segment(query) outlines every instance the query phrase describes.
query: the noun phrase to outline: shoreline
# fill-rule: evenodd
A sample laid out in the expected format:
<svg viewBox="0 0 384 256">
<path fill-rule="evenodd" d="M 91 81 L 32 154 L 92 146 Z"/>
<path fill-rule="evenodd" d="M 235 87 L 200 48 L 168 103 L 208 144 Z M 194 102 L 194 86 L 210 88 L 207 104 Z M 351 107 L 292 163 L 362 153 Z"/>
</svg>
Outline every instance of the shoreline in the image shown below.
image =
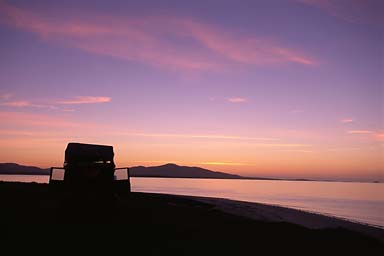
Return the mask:
<svg viewBox="0 0 384 256">
<path fill-rule="evenodd" d="M 172 195 L 184 198 L 191 199 L 196 201 L 213 205 L 216 208 L 226 213 L 248 218 L 259 221 L 272 222 L 284 222 L 301 226 L 307 228 L 316 230 L 327 229 L 335 229 L 340 228 L 360 233 L 384 241 L 384 227 L 373 226 L 366 223 L 356 222 L 347 219 L 343 219 L 336 216 L 329 215 L 325 215 L 321 213 L 312 212 L 283 206 L 261 203 L 235 200 L 222 198 L 204 197 L 194 196 Z"/>
<path fill-rule="evenodd" d="M 295 179 L 283 178 L 267 178 L 249 177 L 231 178 L 227 178 L 223 177 L 223 178 L 218 177 L 212 178 L 214 177 L 186 177 L 164 176 L 150 176 L 132 175 L 129 177 L 134 178 L 154 178 L 177 179 L 206 179 L 229 180 L 249 180 L 272 181 L 277 181 L 300 182 L 327 182 L 334 183 L 332 182 L 339 183 L 337 182 L 344 183 L 356 183 L 383 184 L 384 182 L 384 181 L 378 180 L 371 181 L 339 180 L 325 180 L 309 179 L 299 178 Z M 20 176 L 50 176 L 50 174 L 48 173 L 0 173 L 0 175 L 6 175 L 13 176 L 11 175 Z"/>
</svg>

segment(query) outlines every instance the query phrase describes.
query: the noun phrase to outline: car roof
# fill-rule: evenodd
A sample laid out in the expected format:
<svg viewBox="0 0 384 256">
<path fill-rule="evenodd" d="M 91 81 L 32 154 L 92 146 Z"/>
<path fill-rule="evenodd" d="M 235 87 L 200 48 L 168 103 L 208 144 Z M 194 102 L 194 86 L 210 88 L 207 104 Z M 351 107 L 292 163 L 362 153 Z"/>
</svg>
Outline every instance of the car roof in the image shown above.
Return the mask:
<svg viewBox="0 0 384 256">
<path fill-rule="evenodd" d="M 65 151 L 65 162 L 85 162 L 106 161 L 113 161 L 114 153 L 112 146 L 104 145 L 89 144 L 81 143 L 77 143 L 71 142 L 70 144 L 69 142 Z"/>
</svg>

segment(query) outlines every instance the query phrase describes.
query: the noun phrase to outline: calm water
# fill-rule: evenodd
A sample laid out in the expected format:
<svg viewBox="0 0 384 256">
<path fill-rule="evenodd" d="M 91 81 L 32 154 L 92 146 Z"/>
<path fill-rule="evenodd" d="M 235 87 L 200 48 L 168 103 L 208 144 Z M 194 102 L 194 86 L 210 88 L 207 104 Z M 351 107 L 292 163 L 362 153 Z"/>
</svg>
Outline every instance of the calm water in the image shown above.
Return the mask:
<svg viewBox="0 0 384 256">
<path fill-rule="evenodd" d="M 384 228 L 384 184 L 374 183 L 328 182 L 278 181 L 250 180 L 195 179 L 139 178 L 131 178 L 132 190 L 139 192 L 148 192 L 200 196 L 214 197 L 253 202 L 259 202 L 278 205 L 331 215 L 377 226 Z M 45 176 L 9 175 L 0 175 L 0 180 L 47 183 L 49 178 Z"/>
</svg>

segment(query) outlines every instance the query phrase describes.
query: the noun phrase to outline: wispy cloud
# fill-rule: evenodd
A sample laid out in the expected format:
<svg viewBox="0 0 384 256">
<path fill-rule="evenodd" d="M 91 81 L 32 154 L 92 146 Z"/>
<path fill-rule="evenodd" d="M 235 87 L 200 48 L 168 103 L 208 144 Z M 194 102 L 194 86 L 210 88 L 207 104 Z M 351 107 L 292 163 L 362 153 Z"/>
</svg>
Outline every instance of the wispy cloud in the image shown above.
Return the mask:
<svg viewBox="0 0 384 256">
<path fill-rule="evenodd" d="M 72 127 L 85 127 L 89 125 L 82 123 L 76 122 L 66 119 L 55 116 L 40 114 L 28 113 L 18 112 L 0 111 L 0 120 L 4 120 L 4 125 L 15 125 L 18 127 L 67 127 L 65 128 Z"/>
<path fill-rule="evenodd" d="M 247 166 L 250 164 L 246 163 L 232 162 L 201 162 L 197 164 L 204 165 L 210 165 L 227 166 Z"/>
<path fill-rule="evenodd" d="M 238 136 L 226 135 L 204 134 L 183 134 L 161 133 L 150 133 L 128 132 L 113 132 L 114 135 L 125 136 L 141 137 L 164 138 L 169 138 L 192 139 L 217 140 L 231 141 L 246 142 L 250 145 L 255 147 L 266 148 L 279 148 L 283 149 L 296 148 L 306 148 L 313 146 L 309 144 L 295 143 L 285 143 L 283 142 L 279 143 L 275 143 L 282 140 L 280 138 L 270 137 L 256 137 Z"/>
<path fill-rule="evenodd" d="M 239 34 L 221 27 L 191 19 L 167 16 L 128 17 L 118 16 L 108 16 L 90 12 L 76 15 L 67 16 L 45 11 L 34 12 L 3 3 L 0 6 L 1 18 L 11 25 L 38 34 L 42 39 L 60 43 L 67 46 L 81 49 L 88 52 L 144 63 L 170 69 L 187 70 L 226 70 L 235 65 L 249 64 L 256 65 L 271 65 L 285 63 L 294 63 L 302 65 L 313 65 L 317 61 L 298 50 L 289 48 L 276 40 L 263 38 L 252 35 Z M 182 44 L 186 39 L 195 43 L 191 44 Z"/>
<path fill-rule="evenodd" d="M 72 112 L 76 110 L 69 108 L 62 108 L 57 105 L 66 105 L 87 104 L 102 103 L 106 103 L 111 101 L 110 97 L 83 96 L 78 96 L 71 99 L 54 101 L 50 100 L 46 100 L 41 103 L 37 104 L 27 100 L 17 100 L 12 98 L 14 98 L 10 93 L 9 96 L 0 98 L 0 106 L 19 108 L 24 108 L 28 107 L 37 108 L 48 108 L 56 110 L 60 110 L 66 112 Z"/>
<path fill-rule="evenodd" d="M 313 153 L 313 151 L 312 150 L 308 150 L 292 149 L 282 149 L 280 150 L 276 150 L 274 151 L 283 152 L 289 152 L 304 153 Z"/>
<path fill-rule="evenodd" d="M 0 129 L 0 136 L 16 136 L 14 135 L 19 136 L 30 136 L 34 135 L 34 133 L 30 131 L 18 130 L 12 130 Z M 1 116 L 1 112 L 0 114 Z"/>
<path fill-rule="evenodd" d="M 361 148 L 359 147 L 336 147 L 334 148 L 328 148 L 327 151 L 352 151 L 361 150 Z"/>
<path fill-rule="evenodd" d="M 343 123 L 350 123 L 354 122 L 354 120 L 350 118 L 346 118 L 341 120 L 339 120 Z"/>
<path fill-rule="evenodd" d="M 352 130 L 347 132 L 348 134 L 352 134 L 358 136 L 359 134 L 361 139 L 362 138 L 377 141 L 381 142 L 384 141 L 384 132 L 379 130 L 380 131 L 374 130 Z"/>
<path fill-rule="evenodd" d="M 349 22 L 354 23 L 363 23 L 384 24 L 384 20 L 382 14 L 384 6 L 383 1 L 377 0 L 296 0 L 296 1 L 322 10 L 330 15 Z"/>
<path fill-rule="evenodd" d="M 384 141 L 384 132 L 379 132 L 375 134 L 377 135 L 376 136 L 377 140 L 382 141 Z"/>
<path fill-rule="evenodd" d="M 247 102 L 247 99 L 239 97 L 234 97 L 236 98 L 228 98 L 227 101 L 233 103 L 243 103 Z"/>
<path fill-rule="evenodd" d="M 214 139 L 235 140 L 239 140 L 258 141 L 276 141 L 280 140 L 279 138 L 263 137 L 253 137 L 239 136 L 223 135 L 201 134 L 180 134 L 158 133 L 148 133 L 126 132 L 119 132 L 116 134 L 123 135 L 131 136 L 152 137 L 159 137 L 157 138 L 166 137 L 180 138 L 201 139 Z"/>
<path fill-rule="evenodd" d="M 87 104 L 102 103 L 106 103 L 111 101 L 111 98 L 109 97 L 103 97 L 85 96 L 78 96 L 73 99 L 57 101 L 58 104 Z"/>
<path fill-rule="evenodd" d="M 369 130 L 368 130 L 351 130 L 346 133 L 351 134 L 372 134 L 376 132 Z"/>
<path fill-rule="evenodd" d="M 55 109 L 55 106 L 51 105 L 37 104 L 32 103 L 32 102 L 20 100 L 15 100 L 17 101 L 12 101 L 0 102 L 0 106 L 12 107 L 19 108 L 31 107 L 34 108 L 48 108 Z"/>
<path fill-rule="evenodd" d="M 14 95 L 10 93 L 5 93 L 7 94 L 0 94 L 0 106 L 10 107 L 15 108 L 22 108 L 31 107 L 40 108 L 44 108 L 53 107 L 49 105 L 45 105 L 37 104 L 33 103 L 27 100 L 23 100 L 15 99 Z"/>
<path fill-rule="evenodd" d="M 248 37 L 243 37 L 229 34 L 228 32 L 216 27 L 194 21 L 183 22 L 190 31 L 191 35 L 204 44 L 204 46 L 234 62 L 240 63 L 262 65 L 290 62 L 299 63 L 305 65 L 312 65 L 317 63 L 314 60 L 296 51 L 286 48 L 271 40 L 268 40 L 264 38 Z"/>
<path fill-rule="evenodd" d="M 8 101 L 6 102 L 1 102 L 0 105 L 1 106 L 18 107 L 27 107 L 32 106 L 34 105 L 27 101 Z"/>
<path fill-rule="evenodd" d="M 0 100 L 7 100 L 11 98 L 12 96 L 12 94 L 10 93 L 0 93 Z"/>
<path fill-rule="evenodd" d="M 307 144 L 289 143 L 258 143 L 253 145 L 263 147 L 273 147 L 284 148 L 291 147 L 296 148 L 311 147 L 311 145 Z"/>
<path fill-rule="evenodd" d="M 55 107 L 51 105 L 41 104 L 36 104 L 31 102 L 27 100 L 21 100 L 15 99 L 14 95 L 9 93 L 8 94 L 0 95 L 0 106 L 10 107 L 19 108 L 31 107 L 38 108 L 53 108 Z"/>
<path fill-rule="evenodd" d="M 299 109 L 296 109 L 292 110 L 288 113 L 294 115 L 304 113 L 304 110 Z"/>
</svg>

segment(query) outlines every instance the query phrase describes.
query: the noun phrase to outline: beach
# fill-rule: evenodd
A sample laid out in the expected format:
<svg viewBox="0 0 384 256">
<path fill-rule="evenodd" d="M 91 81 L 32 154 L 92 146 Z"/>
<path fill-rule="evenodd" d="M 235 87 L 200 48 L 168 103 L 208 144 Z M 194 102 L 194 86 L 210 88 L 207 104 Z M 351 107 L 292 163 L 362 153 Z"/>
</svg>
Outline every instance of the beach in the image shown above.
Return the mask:
<svg viewBox="0 0 384 256">
<path fill-rule="evenodd" d="M 282 223 L 283 222 L 295 224 L 310 229 L 320 230 L 325 229 L 335 229 L 339 228 L 361 233 L 379 240 L 384 241 L 384 229 L 377 227 L 368 225 L 363 223 L 353 222 L 352 221 L 317 213 L 273 205 L 259 203 L 255 203 L 216 198 L 192 197 L 187 197 L 200 202 L 207 203 L 224 212 L 235 215 L 245 217 L 259 221 L 274 222 Z"/>
<path fill-rule="evenodd" d="M 24 244 L 39 244 L 43 247 L 64 250 L 82 248 L 93 249 L 106 246 L 112 251 L 124 249 L 126 253 L 132 252 L 143 255 L 254 255 L 260 252 L 276 254 L 286 253 L 303 254 L 311 254 L 360 253 L 366 255 L 372 255 L 384 252 L 383 229 L 312 213 L 276 206 L 223 199 L 146 193 L 129 193 L 115 197 L 111 200 L 96 200 L 89 201 L 65 198 L 50 191 L 48 184 L 0 182 L 1 217 L 4 229 L 2 233 L 4 245 L 11 247 L 15 250 L 22 249 Z"/>
</svg>

